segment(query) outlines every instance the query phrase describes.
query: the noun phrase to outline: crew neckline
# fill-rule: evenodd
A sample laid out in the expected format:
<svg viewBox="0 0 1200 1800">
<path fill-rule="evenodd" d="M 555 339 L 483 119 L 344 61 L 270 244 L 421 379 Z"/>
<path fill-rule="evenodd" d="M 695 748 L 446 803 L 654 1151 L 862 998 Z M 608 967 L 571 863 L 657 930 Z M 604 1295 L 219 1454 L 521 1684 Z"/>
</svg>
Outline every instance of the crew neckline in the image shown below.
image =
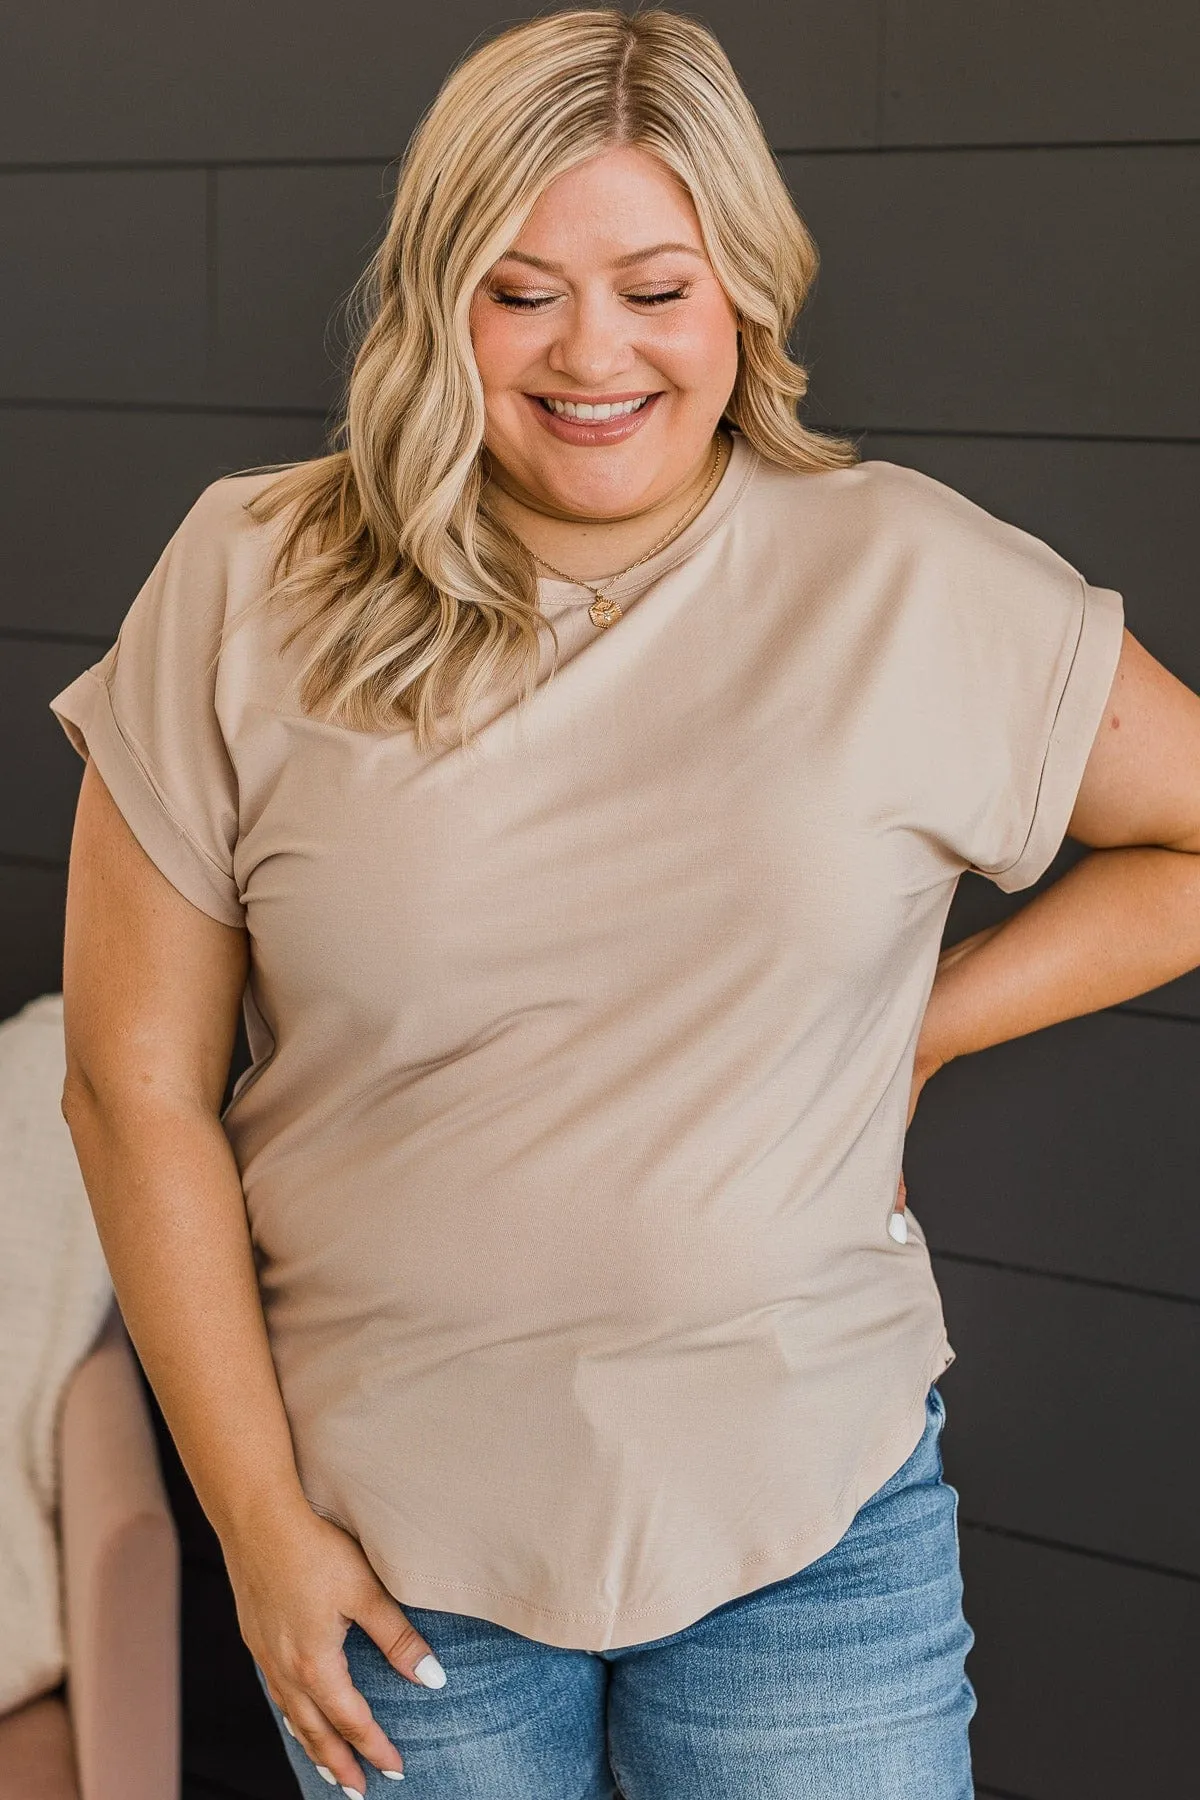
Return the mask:
<svg viewBox="0 0 1200 1800">
<path fill-rule="evenodd" d="M 731 438 L 730 455 L 719 481 L 698 514 L 680 534 L 652 556 L 610 580 L 598 582 L 605 596 L 622 601 L 641 591 L 686 558 L 705 541 L 730 514 L 743 493 L 760 458 L 740 429 L 727 425 Z M 539 606 L 544 612 L 563 612 L 575 606 L 590 607 L 595 595 L 578 582 L 551 576 L 538 576 Z"/>
</svg>

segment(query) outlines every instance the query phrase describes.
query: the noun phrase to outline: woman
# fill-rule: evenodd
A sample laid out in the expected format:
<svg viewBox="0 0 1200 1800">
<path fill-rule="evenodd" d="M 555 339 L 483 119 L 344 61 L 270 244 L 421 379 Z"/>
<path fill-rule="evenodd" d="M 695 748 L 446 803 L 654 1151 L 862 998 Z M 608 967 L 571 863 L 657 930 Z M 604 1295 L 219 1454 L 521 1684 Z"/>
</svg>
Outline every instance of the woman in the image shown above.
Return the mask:
<svg viewBox="0 0 1200 1800">
<path fill-rule="evenodd" d="M 86 763 L 73 846 L 65 953 L 67 1114 L 127 1322 L 228 1564 L 241 1624 L 303 1791 L 361 1794 L 404 1776 L 438 1800 L 633 1799 L 965 1800 L 972 1790 L 954 1492 L 941 1480 L 939 1375 L 952 1359 L 922 1233 L 906 1209 L 899 1157 L 922 1083 L 949 1059 L 1147 990 L 1200 962 L 1200 702 L 1124 632 L 1120 594 L 1093 586 L 1049 547 L 938 483 L 798 424 L 804 375 L 783 350 L 817 260 L 734 72 L 707 30 L 682 15 L 595 10 L 540 17 L 486 44 L 455 70 L 410 145 L 372 277 L 372 318 L 351 375 L 343 446 L 309 463 L 214 481 L 180 523 L 105 657 L 52 702 Z M 1098 850 L 1012 919 L 939 955 L 943 922 L 964 868 L 1017 891 L 1046 870 L 1067 831 Z M 220 1107 L 242 997 L 253 1064 Z"/>
</svg>

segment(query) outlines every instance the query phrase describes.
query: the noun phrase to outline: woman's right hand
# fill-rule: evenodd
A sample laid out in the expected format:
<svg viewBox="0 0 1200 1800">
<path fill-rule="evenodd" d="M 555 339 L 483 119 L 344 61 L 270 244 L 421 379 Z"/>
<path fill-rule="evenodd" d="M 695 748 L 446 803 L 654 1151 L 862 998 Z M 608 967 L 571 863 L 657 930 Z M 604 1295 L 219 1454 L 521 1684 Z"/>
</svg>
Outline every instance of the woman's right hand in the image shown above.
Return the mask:
<svg viewBox="0 0 1200 1800">
<path fill-rule="evenodd" d="M 353 1750 L 394 1780 L 403 1776 L 403 1759 L 374 1718 L 367 1701 L 352 1682 L 342 1644 L 352 1621 L 370 1636 L 397 1671 L 418 1686 L 441 1686 L 446 1678 L 435 1655 L 376 1576 L 355 1538 L 302 1503 L 223 1536 L 222 1546 L 236 1602 L 239 1628 L 272 1696 L 300 1744 L 326 1780 L 361 1796 L 366 1784 Z"/>
</svg>

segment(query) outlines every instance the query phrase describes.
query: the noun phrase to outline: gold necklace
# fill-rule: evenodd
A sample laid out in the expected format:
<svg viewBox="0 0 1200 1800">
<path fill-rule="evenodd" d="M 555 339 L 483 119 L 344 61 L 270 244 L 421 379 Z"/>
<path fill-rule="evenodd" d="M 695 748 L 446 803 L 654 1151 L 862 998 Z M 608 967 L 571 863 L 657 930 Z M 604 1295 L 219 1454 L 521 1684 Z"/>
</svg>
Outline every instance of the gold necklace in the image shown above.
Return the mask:
<svg viewBox="0 0 1200 1800">
<path fill-rule="evenodd" d="M 595 583 L 570 576 L 534 553 L 534 559 L 544 567 L 568 582 L 585 587 L 594 594 L 595 598 L 588 610 L 592 622 L 601 630 L 610 626 L 622 617 L 622 610 L 616 602 L 602 593 L 602 588 L 620 579 L 656 554 L 684 530 L 705 503 L 723 463 L 723 441 L 718 431 L 716 438 L 714 465 L 700 497 L 679 522 L 673 525 L 667 533 L 641 557 L 623 569 Z"/>
</svg>

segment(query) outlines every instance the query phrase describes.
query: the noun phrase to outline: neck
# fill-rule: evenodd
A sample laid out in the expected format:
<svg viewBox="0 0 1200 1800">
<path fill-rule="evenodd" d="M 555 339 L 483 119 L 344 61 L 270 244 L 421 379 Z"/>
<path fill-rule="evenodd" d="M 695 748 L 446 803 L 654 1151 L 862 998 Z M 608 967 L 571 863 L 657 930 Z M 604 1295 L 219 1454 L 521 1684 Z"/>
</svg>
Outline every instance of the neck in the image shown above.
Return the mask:
<svg viewBox="0 0 1200 1800">
<path fill-rule="evenodd" d="M 533 553 L 575 579 L 599 582 L 620 572 L 648 552 L 678 522 L 683 520 L 713 478 L 715 455 L 723 462 L 732 441 L 720 430 L 706 447 L 700 462 L 674 492 L 649 507 L 628 514 L 600 519 L 577 515 L 531 495 L 515 484 L 493 457 L 484 493 L 490 506 Z"/>
</svg>

